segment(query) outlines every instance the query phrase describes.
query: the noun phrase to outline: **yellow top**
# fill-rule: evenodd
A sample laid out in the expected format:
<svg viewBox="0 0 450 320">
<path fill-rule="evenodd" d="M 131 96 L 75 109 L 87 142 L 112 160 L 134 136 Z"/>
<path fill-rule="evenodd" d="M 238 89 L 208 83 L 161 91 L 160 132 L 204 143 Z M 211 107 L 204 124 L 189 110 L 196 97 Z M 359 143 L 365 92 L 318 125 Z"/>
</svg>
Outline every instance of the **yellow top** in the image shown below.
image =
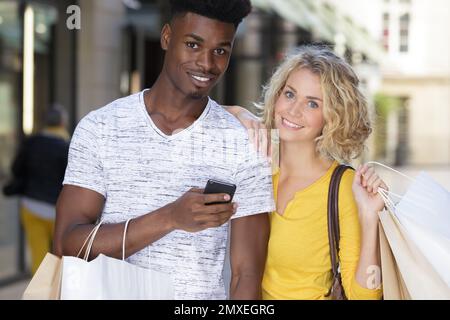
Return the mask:
<svg viewBox="0 0 450 320">
<path fill-rule="evenodd" d="M 288 203 L 282 217 L 276 212 L 270 213 L 271 229 L 268 247 L 268 253 L 262 285 L 263 289 L 263 299 L 269 300 L 278 299 L 327 299 L 325 295 L 331 286 L 332 277 L 327 224 L 327 210 L 328 190 L 331 176 L 338 163 L 334 162 L 326 174 L 305 189 L 297 192 L 292 200 Z M 373 290 L 361 287 L 355 279 L 355 272 L 358 264 L 360 253 L 360 230 L 357 207 L 352 192 L 353 170 L 346 170 L 342 178 L 339 190 L 340 262 L 342 281 L 345 293 L 348 299 L 381 299 L 382 293 L 381 288 Z M 274 197 L 276 201 L 278 188 L 279 170 L 273 176 Z"/>
</svg>

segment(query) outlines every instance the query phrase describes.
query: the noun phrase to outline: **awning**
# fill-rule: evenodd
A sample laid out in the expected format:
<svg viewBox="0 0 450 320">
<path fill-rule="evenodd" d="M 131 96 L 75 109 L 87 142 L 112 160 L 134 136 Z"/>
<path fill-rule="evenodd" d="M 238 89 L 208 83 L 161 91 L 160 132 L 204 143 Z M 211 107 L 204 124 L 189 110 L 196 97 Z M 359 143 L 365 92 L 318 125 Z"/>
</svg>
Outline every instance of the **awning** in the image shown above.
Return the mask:
<svg viewBox="0 0 450 320">
<path fill-rule="evenodd" d="M 385 53 L 380 43 L 379 43 L 370 35 L 366 29 L 356 24 L 350 17 L 337 14 L 335 10 L 331 7 L 325 4 L 324 8 L 324 12 L 334 11 L 335 17 L 335 28 L 336 36 L 339 34 L 344 36 L 349 48 L 353 49 L 355 51 L 364 53 L 367 56 L 372 60 L 378 62 L 382 60 L 385 54 Z"/>
<path fill-rule="evenodd" d="M 347 46 L 355 51 L 359 51 L 365 54 L 371 59 L 375 61 L 379 61 L 383 58 L 384 52 L 380 44 L 370 36 L 366 30 L 360 26 L 356 25 L 350 18 L 346 17 L 340 13 L 331 5 L 320 1 L 304 0 L 252 0 L 252 5 L 264 11 L 271 11 L 275 12 L 282 18 L 294 23 L 300 27 L 311 32 L 317 38 L 332 43 L 336 43 L 337 37 L 344 38 Z"/>
<path fill-rule="evenodd" d="M 270 10 L 271 6 L 269 2 L 269 0 L 251 0 L 252 6 L 266 11 Z"/>
<path fill-rule="evenodd" d="M 316 12 L 316 8 L 312 2 L 308 0 L 252 0 L 252 5 L 264 11 L 272 11 L 277 13 L 281 17 L 293 23 L 306 30 L 309 30 L 320 37 L 328 41 L 333 41 L 334 36 L 330 30 L 325 27 L 321 20 L 321 18 Z"/>
</svg>

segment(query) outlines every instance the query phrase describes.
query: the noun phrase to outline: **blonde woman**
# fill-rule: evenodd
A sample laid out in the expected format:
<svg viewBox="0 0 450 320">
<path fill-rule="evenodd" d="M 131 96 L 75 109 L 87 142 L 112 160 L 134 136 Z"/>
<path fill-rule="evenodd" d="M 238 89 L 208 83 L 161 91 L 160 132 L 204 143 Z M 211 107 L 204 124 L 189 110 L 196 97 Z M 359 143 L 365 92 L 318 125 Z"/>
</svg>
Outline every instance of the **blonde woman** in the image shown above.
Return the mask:
<svg viewBox="0 0 450 320">
<path fill-rule="evenodd" d="M 262 126 L 271 129 L 278 129 L 279 139 L 279 162 L 273 176 L 273 184 L 277 211 L 270 214 L 271 228 L 266 265 L 262 285 L 264 299 L 329 299 L 332 277 L 327 221 L 327 198 L 331 175 L 339 163 L 346 163 L 360 155 L 364 148 L 364 143 L 371 131 L 366 101 L 358 88 L 358 79 L 350 65 L 326 47 L 305 46 L 286 58 L 274 73 L 264 93 Z M 381 287 L 380 260 L 378 252 L 378 212 L 385 206 L 377 191 L 380 186 L 387 188 L 372 168 L 365 165 L 355 170 L 346 170 L 340 182 L 338 203 L 339 207 L 340 244 L 339 257 L 342 285 L 347 299 L 380 299 L 382 295 Z M 256 129 L 261 128 L 261 122 L 245 109 L 237 106 L 227 108 L 248 128 Z"/>
</svg>

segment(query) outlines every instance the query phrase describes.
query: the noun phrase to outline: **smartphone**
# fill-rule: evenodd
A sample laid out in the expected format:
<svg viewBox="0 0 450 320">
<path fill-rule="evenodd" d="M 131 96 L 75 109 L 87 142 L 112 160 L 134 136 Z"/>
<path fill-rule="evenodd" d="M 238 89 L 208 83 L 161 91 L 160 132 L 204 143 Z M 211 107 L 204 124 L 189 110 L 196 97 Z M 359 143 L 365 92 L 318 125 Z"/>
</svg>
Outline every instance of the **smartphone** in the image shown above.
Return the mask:
<svg viewBox="0 0 450 320">
<path fill-rule="evenodd" d="M 225 193 L 231 196 L 229 201 L 217 202 L 207 203 L 207 205 L 217 204 L 222 203 L 228 203 L 232 201 L 236 189 L 236 185 L 233 184 L 220 181 L 211 179 L 209 179 L 204 190 L 204 194 L 208 194 Z"/>
</svg>

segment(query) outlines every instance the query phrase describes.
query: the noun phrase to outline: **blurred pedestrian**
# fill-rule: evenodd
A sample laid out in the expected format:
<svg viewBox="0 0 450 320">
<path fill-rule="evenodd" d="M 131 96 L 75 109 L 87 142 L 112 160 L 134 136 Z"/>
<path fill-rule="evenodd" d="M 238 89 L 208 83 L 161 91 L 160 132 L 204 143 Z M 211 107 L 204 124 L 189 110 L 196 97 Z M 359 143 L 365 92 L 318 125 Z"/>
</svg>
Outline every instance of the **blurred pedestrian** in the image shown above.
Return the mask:
<svg viewBox="0 0 450 320">
<path fill-rule="evenodd" d="M 61 189 L 68 157 L 69 135 L 65 127 L 66 118 L 64 110 L 59 106 L 54 106 L 45 114 L 45 128 L 38 133 L 26 138 L 21 145 L 12 165 L 13 181 L 2 190 L 7 195 L 20 195 L 20 213 L 32 259 L 32 273 L 34 274 L 47 252 L 51 251 L 55 217 L 55 204 Z"/>
</svg>

